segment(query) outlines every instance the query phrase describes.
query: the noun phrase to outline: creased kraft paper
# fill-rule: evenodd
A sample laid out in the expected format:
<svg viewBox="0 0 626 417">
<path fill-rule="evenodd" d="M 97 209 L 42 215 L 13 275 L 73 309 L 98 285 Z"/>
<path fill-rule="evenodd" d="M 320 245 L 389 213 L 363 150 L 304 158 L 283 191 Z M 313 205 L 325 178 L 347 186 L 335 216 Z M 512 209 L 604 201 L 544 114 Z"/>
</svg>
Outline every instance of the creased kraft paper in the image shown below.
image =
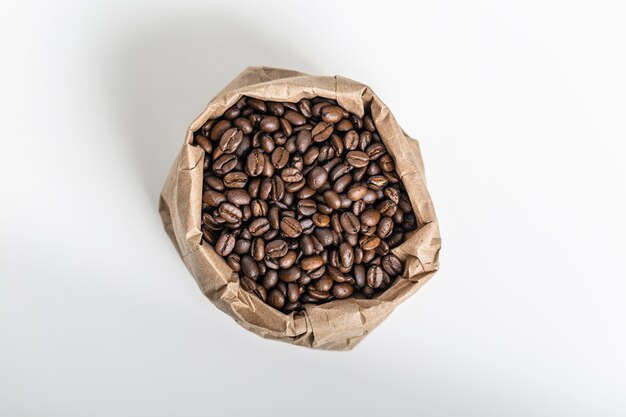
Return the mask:
<svg viewBox="0 0 626 417">
<path fill-rule="evenodd" d="M 188 128 L 183 146 L 168 175 L 161 193 L 159 209 L 165 229 L 182 259 L 206 297 L 246 329 L 263 337 L 317 349 L 348 350 L 355 346 L 399 305 L 424 285 L 438 269 L 438 258 L 441 242 L 435 211 L 425 183 L 424 168 L 418 143 L 404 133 L 387 107 L 366 85 L 338 76 L 313 76 L 294 71 L 264 67 L 250 67 L 245 70 L 218 94 Z M 306 305 L 304 311 L 285 314 L 274 309 L 254 295 L 240 288 L 238 274 L 233 272 L 211 246 L 202 242 L 201 215 L 203 184 L 203 150 L 193 143 L 193 135 L 207 120 L 219 117 L 243 95 L 265 100 L 296 102 L 301 99 L 319 96 L 333 99 L 350 112 L 363 117 L 365 107 L 369 106 L 378 132 L 396 163 L 397 170 L 404 183 L 420 227 L 410 234 L 405 242 L 392 250 L 406 265 L 403 275 L 386 291 L 371 299 L 348 299 L 336 300 L 320 305 Z"/>
</svg>

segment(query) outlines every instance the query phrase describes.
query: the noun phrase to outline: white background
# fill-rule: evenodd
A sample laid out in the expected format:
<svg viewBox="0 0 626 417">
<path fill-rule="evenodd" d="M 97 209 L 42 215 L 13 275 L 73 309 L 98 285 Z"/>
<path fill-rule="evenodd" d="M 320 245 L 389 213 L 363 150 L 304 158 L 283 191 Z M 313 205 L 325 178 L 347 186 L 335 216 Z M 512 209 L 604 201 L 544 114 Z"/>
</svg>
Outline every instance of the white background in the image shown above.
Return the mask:
<svg viewBox="0 0 626 417">
<path fill-rule="evenodd" d="M 4 1 L 0 18 L 2 50 L 0 152 L 0 417 L 301 415 L 306 416 L 626 416 L 626 118 L 626 15 L 621 1 L 561 1 L 286 2 L 126 1 Z M 431 193 L 440 219 L 443 241 L 440 273 L 350 353 L 319 352 L 265 340 L 245 331 L 203 297 L 163 231 L 156 207 L 158 193 L 188 125 L 216 92 L 248 65 L 270 65 L 329 75 L 340 74 L 369 84 L 393 111 L 403 128 L 421 141 Z"/>
</svg>

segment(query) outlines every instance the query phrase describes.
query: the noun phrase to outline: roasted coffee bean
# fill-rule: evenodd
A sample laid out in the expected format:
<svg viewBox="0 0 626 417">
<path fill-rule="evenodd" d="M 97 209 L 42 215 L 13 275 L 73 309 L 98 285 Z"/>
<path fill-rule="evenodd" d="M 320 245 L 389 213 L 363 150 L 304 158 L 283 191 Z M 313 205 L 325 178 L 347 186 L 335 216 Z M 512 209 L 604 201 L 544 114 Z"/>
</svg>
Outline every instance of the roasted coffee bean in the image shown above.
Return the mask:
<svg viewBox="0 0 626 417">
<path fill-rule="evenodd" d="M 306 130 L 302 130 L 298 132 L 295 142 L 296 148 L 300 154 L 304 154 L 308 150 L 311 145 L 312 141 L 312 136 L 311 131 Z"/>
<path fill-rule="evenodd" d="M 358 218 L 353 213 L 347 212 L 341 213 L 340 219 L 341 225 L 343 229 L 347 233 L 354 234 L 358 233 L 361 227 L 361 224 Z"/>
<path fill-rule="evenodd" d="M 381 143 L 375 143 L 369 146 L 368 146 L 366 150 L 365 151 L 368 155 L 370 160 L 375 160 L 379 158 L 384 154 L 386 153 L 386 151 L 385 146 Z"/>
<path fill-rule="evenodd" d="M 358 168 L 364 167 L 368 165 L 369 161 L 369 157 L 367 153 L 359 151 L 354 150 L 347 153 L 346 157 L 346 161 L 352 166 Z"/>
<path fill-rule="evenodd" d="M 266 158 L 265 154 L 259 149 L 254 149 L 247 158 L 246 163 L 246 172 L 251 176 L 257 176 L 261 174 L 265 168 Z"/>
<path fill-rule="evenodd" d="M 361 248 L 365 251 L 372 250 L 376 249 L 380 243 L 380 238 L 376 236 L 364 236 L 360 241 L 359 243 Z"/>
<path fill-rule="evenodd" d="M 292 110 L 286 110 L 283 116 L 291 125 L 296 126 L 300 126 L 305 124 L 306 122 L 306 118 L 301 114 L 296 111 Z"/>
<path fill-rule="evenodd" d="M 328 139 L 333 132 L 333 125 L 327 122 L 323 121 L 315 125 L 311 131 L 312 137 L 313 142 L 322 142 Z"/>
<path fill-rule="evenodd" d="M 220 191 L 224 190 L 224 182 L 220 179 L 214 176 L 208 176 L 204 177 L 204 183 L 212 189 L 215 190 Z"/>
<path fill-rule="evenodd" d="M 272 289 L 268 294 L 267 299 L 268 304 L 269 304 L 276 309 L 280 310 L 284 305 L 285 303 L 285 297 L 280 291 L 276 289 Z"/>
<path fill-rule="evenodd" d="M 250 278 L 255 279 L 259 276 L 259 270 L 257 262 L 249 255 L 243 255 L 240 262 L 242 271 L 244 275 Z"/>
<path fill-rule="evenodd" d="M 285 182 L 289 183 L 293 183 L 301 181 L 303 178 L 301 171 L 299 170 L 300 169 L 288 167 L 290 168 L 285 168 L 282 170 L 281 177 Z"/>
<path fill-rule="evenodd" d="M 350 131 L 354 127 L 352 122 L 348 119 L 342 119 L 340 122 L 335 125 L 335 130 L 339 132 L 345 132 Z"/>
<path fill-rule="evenodd" d="M 219 144 L 219 148 L 226 154 L 234 153 L 243 140 L 243 133 L 237 128 L 231 128 L 226 130 L 221 137 Z"/>
<path fill-rule="evenodd" d="M 312 216 L 313 223 L 318 227 L 326 227 L 329 225 L 330 221 L 330 217 L 327 215 L 322 214 L 318 213 L 314 213 Z"/>
<path fill-rule="evenodd" d="M 243 255 L 248 253 L 250 252 L 251 244 L 251 240 L 250 240 L 246 238 L 241 238 L 235 242 L 234 252 L 239 255 Z"/>
<path fill-rule="evenodd" d="M 256 284 L 255 280 L 247 276 L 243 276 L 241 279 L 241 286 L 243 290 L 249 292 L 253 292 L 256 288 Z"/>
<path fill-rule="evenodd" d="M 256 98 L 243 97 L 219 118 L 208 121 L 194 135 L 195 142 L 206 153 L 203 159 L 202 240 L 215 250 L 240 277 L 242 289 L 251 292 L 275 308 L 287 313 L 301 309 L 308 303 L 320 304 L 333 299 L 342 299 L 358 294 L 369 299 L 386 288 L 404 271 L 404 264 L 390 251 L 404 241 L 406 233 L 416 229 L 418 222 L 391 155 L 387 151 L 367 109 L 363 118 L 349 113 L 332 100 L 319 98 L 303 99 L 297 103 L 266 102 Z"/>
<path fill-rule="evenodd" d="M 230 254 L 233 250 L 235 246 L 235 236 L 229 233 L 223 233 L 220 237 L 215 244 L 215 251 L 221 256 L 226 256 Z"/>
<path fill-rule="evenodd" d="M 240 222 L 242 217 L 242 213 L 240 209 L 234 205 L 229 203 L 221 203 L 218 209 L 219 216 L 229 223 L 235 223 Z"/>
<path fill-rule="evenodd" d="M 340 299 L 347 298 L 351 296 L 353 294 L 354 288 L 351 284 L 347 283 L 336 283 L 332 288 L 332 294 L 335 298 Z"/>
<path fill-rule="evenodd" d="M 223 181 L 223 186 L 230 188 L 245 188 L 247 184 L 248 177 L 244 172 L 234 171 L 235 172 L 230 172 L 225 175 Z"/>
<path fill-rule="evenodd" d="M 339 195 L 335 191 L 331 190 L 328 190 L 324 192 L 323 196 L 324 200 L 330 208 L 335 209 L 339 209 L 341 205 L 341 199 Z"/>
<path fill-rule="evenodd" d="M 299 201 L 297 205 L 297 209 L 298 213 L 304 216 L 310 216 L 317 212 L 317 205 L 313 200 L 309 199 L 304 199 Z"/>
<path fill-rule="evenodd" d="M 320 267 L 323 266 L 324 262 L 323 258 L 320 256 L 310 256 L 301 259 L 300 264 L 303 270 L 309 271 Z"/>
<path fill-rule="evenodd" d="M 374 289 L 378 288 L 382 285 L 383 277 L 383 269 L 377 265 L 373 265 L 367 270 L 366 279 L 368 286 Z"/>
<path fill-rule="evenodd" d="M 280 125 L 279 120 L 277 117 L 273 116 L 267 116 L 263 118 L 262 118 L 259 124 L 260 129 L 265 132 L 270 133 L 274 132 L 280 129 Z"/>
<path fill-rule="evenodd" d="M 275 240 L 268 243 L 265 247 L 265 253 L 268 258 L 280 258 L 286 255 L 288 250 L 288 244 L 284 240 Z"/>
<path fill-rule="evenodd" d="M 379 221 L 381 216 L 379 212 L 375 209 L 367 209 L 361 216 L 361 223 L 367 226 L 376 226 Z"/>
<path fill-rule="evenodd" d="M 233 123 L 244 135 L 248 135 L 252 133 L 253 131 L 253 126 L 252 124 L 247 118 L 243 117 L 237 117 L 233 122 Z"/>
<path fill-rule="evenodd" d="M 324 300 L 330 297 L 330 293 L 328 292 L 323 291 L 319 291 L 309 286 L 308 290 L 308 294 L 315 299 L 320 300 Z"/>
<path fill-rule="evenodd" d="M 208 154 L 210 154 L 213 150 L 213 146 L 212 144 L 206 136 L 199 134 L 195 136 L 195 140 L 202 149 Z"/>
<path fill-rule="evenodd" d="M 343 117 L 343 109 L 337 106 L 326 106 L 321 109 L 321 117 L 325 122 L 332 123 L 336 123 L 340 121 Z"/>
<path fill-rule="evenodd" d="M 238 160 L 236 156 L 232 154 L 226 154 L 216 159 L 213 164 L 213 170 L 216 174 L 220 175 L 224 175 L 232 170 L 237 166 Z"/>
<path fill-rule="evenodd" d="M 264 217 L 260 217 L 251 222 L 248 228 L 249 232 L 254 236 L 261 236 L 270 229 L 270 223 L 268 219 Z"/>
<path fill-rule="evenodd" d="M 301 269 L 295 266 L 293 266 L 288 268 L 280 270 L 279 273 L 279 279 L 285 282 L 292 282 L 296 281 L 301 277 L 302 273 Z"/>
<path fill-rule="evenodd" d="M 393 254 L 388 254 L 382 258 L 382 266 L 385 272 L 391 277 L 395 277 L 403 273 L 404 268 L 403 264 L 398 257 Z"/>
<path fill-rule="evenodd" d="M 352 268 L 354 253 L 352 247 L 348 242 L 344 242 L 339 245 L 338 253 L 341 266 L 345 268 Z"/>
<path fill-rule="evenodd" d="M 309 174 L 307 179 L 307 183 L 313 190 L 317 190 L 321 188 L 326 184 L 328 177 L 328 172 L 323 168 L 319 167 L 315 167 Z"/>
<path fill-rule="evenodd" d="M 386 216 L 382 218 L 381 219 L 377 225 L 377 235 L 382 239 L 384 239 L 388 237 L 393 231 L 393 227 L 394 227 L 392 218 Z"/>
<path fill-rule="evenodd" d="M 270 270 L 264 275 L 262 280 L 262 284 L 266 289 L 270 289 L 274 287 L 278 282 L 279 280 L 278 276 L 278 272 L 274 270 Z"/>
<path fill-rule="evenodd" d="M 265 241 L 261 238 L 256 238 L 252 241 L 251 248 L 251 254 L 253 258 L 257 261 L 262 261 L 265 257 Z"/>
<path fill-rule="evenodd" d="M 279 265 L 281 269 L 287 269 L 294 265 L 297 259 L 297 255 L 295 251 L 291 250 L 290 249 L 285 255 L 279 259 Z"/>
<path fill-rule="evenodd" d="M 208 190 L 203 193 L 203 202 L 212 207 L 216 207 L 226 201 L 226 196 L 222 193 L 216 191 Z"/>
<path fill-rule="evenodd" d="M 251 198 L 247 191 L 240 189 L 232 189 L 225 191 L 225 195 L 228 201 L 233 204 L 240 206 L 250 204 Z"/>
<path fill-rule="evenodd" d="M 293 238 L 299 236 L 302 232 L 302 227 L 299 221 L 293 218 L 285 217 L 280 221 L 280 227 L 284 235 L 288 237 Z"/>
<path fill-rule="evenodd" d="M 210 139 L 214 141 L 216 141 L 220 140 L 222 136 L 226 131 L 232 127 L 232 125 L 231 121 L 223 119 L 216 123 L 214 125 L 211 130 L 210 135 Z"/>
</svg>

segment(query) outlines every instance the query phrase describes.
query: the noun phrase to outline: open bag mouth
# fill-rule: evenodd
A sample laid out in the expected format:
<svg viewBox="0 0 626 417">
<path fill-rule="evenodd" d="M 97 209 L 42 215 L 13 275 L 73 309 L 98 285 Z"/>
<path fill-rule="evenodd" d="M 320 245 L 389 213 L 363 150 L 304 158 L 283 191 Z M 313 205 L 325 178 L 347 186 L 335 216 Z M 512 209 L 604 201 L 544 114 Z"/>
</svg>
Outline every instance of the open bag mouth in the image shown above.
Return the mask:
<svg viewBox="0 0 626 417">
<path fill-rule="evenodd" d="M 338 350 L 350 349 L 420 287 L 436 272 L 441 241 L 435 212 L 426 187 L 419 145 L 401 130 L 390 111 L 367 86 L 341 77 L 318 77 L 285 70 L 262 67 L 246 69 L 209 103 L 206 109 L 189 127 L 183 147 L 167 178 L 160 198 L 160 211 L 166 231 L 206 297 L 244 327 L 264 337 L 315 348 Z"/>
</svg>

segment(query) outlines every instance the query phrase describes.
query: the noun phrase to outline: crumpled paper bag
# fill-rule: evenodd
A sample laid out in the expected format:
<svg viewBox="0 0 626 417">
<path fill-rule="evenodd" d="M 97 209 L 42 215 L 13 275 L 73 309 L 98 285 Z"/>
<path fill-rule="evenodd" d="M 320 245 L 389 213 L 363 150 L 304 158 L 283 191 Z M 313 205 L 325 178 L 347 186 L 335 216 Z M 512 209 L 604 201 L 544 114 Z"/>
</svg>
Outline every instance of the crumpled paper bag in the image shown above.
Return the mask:
<svg viewBox="0 0 626 417">
<path fill-rule="evenodd" d="M 355 346 L 399 305 L 424 285 L 438 269 L 438 258 L 441 242 L 437 219 L 432 202 L 426 187 L 423 164 L 418 143 L 404 133 L 387 107 L 366 85 L 338 76 L 313 76 L 295 71 L 264 67 L 249 67 L 222 90 L 188 128 L 183 146 L 170 171 L 160 195 L 159 210 L 165 229 L 182 259 L 206 297 L 243 327 L 263 337 L 317 349 L 348 350 Z M 201 216 L 203 185 L 203 150 L 193 143 L 193 135 L 207 120 L 218 117 L 243 95 L 266 100 L 296 102 L 303 98 L 324 97 L 336 100 L 340 106 L 352 113 L 363 116 L 365 106 L 371 106 L 371 113 L 377 129 L 389 152 L 395 160 L 398 173 L 402 179 L 419 223 L 418 229 L 408 235 L 407 240 L 391 251 L 407 264 L 403 275 L 387 290 L 371 299 L 341 299 L 318 305 L 306 305 L 304 311 L 285 314 L 276 310 L 254 295 L 245 291 L 240 287 L 238 274 L 232 271 L 212 247 L 202 241 Z"/>
</svg>

